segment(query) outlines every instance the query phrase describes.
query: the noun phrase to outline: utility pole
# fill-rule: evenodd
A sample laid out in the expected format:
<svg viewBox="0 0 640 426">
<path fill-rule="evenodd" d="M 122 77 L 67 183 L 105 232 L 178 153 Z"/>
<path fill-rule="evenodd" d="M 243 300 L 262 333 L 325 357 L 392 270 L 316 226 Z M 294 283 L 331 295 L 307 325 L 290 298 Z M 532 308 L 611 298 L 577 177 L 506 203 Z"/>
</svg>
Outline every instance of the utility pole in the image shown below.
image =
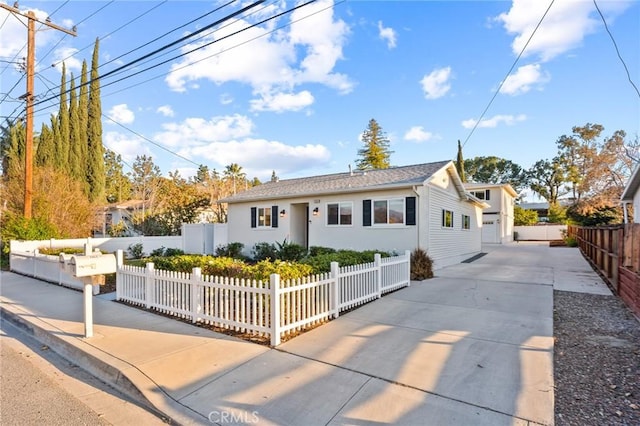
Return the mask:
<svg viewBox="0 0 640 426">
<path fill-rule="evenodd" d="M 34 82 L 35 66 L 35 23 L 37 22 L 70 35 L 76 36 L 75 28 L 70 30 L 51 23 L 49 17 L 44 21 L 39 20 L 35 15 L 33 11 L 21 12 L 18 8 L 18 2 L 15 2 L 13 7 L 0 3 L 0 8 L 6 9 L 15 16 L 18 15 L 27 19 L 27 28 L 28 32 L 27 43 L 26 78 L 26 93 L 21 97 L 25 99 L 26 105 L 26 123 L 25 146 L 25 170 L 24 217 L 29 220 L 32 216 L 33 168 L 33 125 Z"/>
</svg>

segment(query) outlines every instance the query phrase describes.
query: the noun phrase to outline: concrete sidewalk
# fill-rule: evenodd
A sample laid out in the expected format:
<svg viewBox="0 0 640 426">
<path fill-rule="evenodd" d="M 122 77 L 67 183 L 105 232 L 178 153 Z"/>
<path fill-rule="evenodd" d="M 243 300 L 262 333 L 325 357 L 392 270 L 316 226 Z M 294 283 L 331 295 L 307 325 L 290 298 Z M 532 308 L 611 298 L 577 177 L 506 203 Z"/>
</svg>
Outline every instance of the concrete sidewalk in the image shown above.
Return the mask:
<svg viewBox="0 0 640 426">
<path fill-rule="evenodd" d="M 436 278 L 415 283 L 289 341 L 274 349 L 245 341 L 98 297 L 94 298 L 94 338 L 83 338 L 82 293 L 10 273 L 1 273 L 1 299 L 3 316 L 88 371 L 181 424 L 206 424 L 341 425 L 345 424 L 470 425 L 553 424 L 553 288 L 604 293 L 609 291 L 576 249 L 522 243 L 487 248 L 488 254 L 470 264 L 461 264 L 439 270 Z"/>
</svg>

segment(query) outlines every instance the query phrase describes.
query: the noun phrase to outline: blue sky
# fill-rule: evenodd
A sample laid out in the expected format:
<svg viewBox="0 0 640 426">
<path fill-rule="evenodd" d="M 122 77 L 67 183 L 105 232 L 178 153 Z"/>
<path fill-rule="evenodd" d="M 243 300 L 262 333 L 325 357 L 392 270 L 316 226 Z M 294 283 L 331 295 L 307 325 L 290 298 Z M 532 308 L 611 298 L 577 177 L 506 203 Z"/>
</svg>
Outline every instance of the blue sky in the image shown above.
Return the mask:
<svg viewBox="0 0 640 426">
<path fill-rule="evenodd" d="M 371 118 L 376 119 L 391 140 L 393 166 L 455 159 L 458 139 L 464 143 L 464 157 L 499 156 L 527 168 L 537 161 L 555 156 L 557 138 L 578 125 L 597 123 L 604 125 L 606 136 L 621 128 L 633 140 L 640 132 L 640 98 L 628 77 L 592 0 L 556 0 L 524 51 L 524 46 L 551 2 L 540 0 L 486 1 L 318 1 L 235 35 L 229 35 L 300 3 L 268 0 L 236 18 L 186 41 L 176 50 L 155 55 L 101 82 L 104 114 L 103 131 L 104 143 L 131 164 L 137 155 L 150 155 L 164 174 L 178 169 L 185 178 L 193 174 L 199 163 L 221 171 L 230 163 L 239 163 L 248 176 L 268 181 L 273 169 L 280 179 L 345 171 L 356 162 L 362 132 Z M 20 1 L 20 11 L 33 10 L 38 17 L 66 27 L 77 26 L 77 38 L 52 30 L 37 31 L 37 93 L 42 100 L 58 92 L 60 61 L 64 59 L 68 71 L 79 77 L 81 60 L 90 62 L 93 41 L 100 37 L 101 75 L 114 70 L 250 4 L 246 2 L 183 1 Z M 25 56 L 26 30 L 24 24 L 0 9 L 0 85 L 0 116 L 15 115 L 21 105 L 17 98 L 26 92 L 19 70 L 6 62 Z M 633 82 L 640 86 L 640 1 L 597 0 Z M 57 109 L 54 100 L 36 106 L 36 123 L 46 122 Z M 189 22 L 219 7 L 219 11 L 185 26 Z M 474 126 L 495 94 L 494 99 L 474 131 Z M 498 91 L 499 86 L 521 53 L 510 75 Z M 158 37 L 177 28 L 163 38 L 144 46 Z M 143 69 L 167 61 L 149 71 Z"/>
</svg>

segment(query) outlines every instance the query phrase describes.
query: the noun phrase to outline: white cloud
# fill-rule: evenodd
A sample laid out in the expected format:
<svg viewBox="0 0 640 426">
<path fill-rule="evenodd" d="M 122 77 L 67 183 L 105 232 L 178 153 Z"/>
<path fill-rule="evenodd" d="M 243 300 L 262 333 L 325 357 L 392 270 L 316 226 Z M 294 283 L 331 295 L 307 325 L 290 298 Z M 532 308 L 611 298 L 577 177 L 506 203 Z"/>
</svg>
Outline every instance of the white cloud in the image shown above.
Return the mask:
<svg viewBox="0 0 640 426">
<path fill-rule="evenodd" d="M 424 76 L 420 83 L 425 93 L 425 97 L 428 99 L 436 99 L 445 95 L 451 88 L 449 81 L 451 77 L 451 67 L 446 67 L 444 68 L 436 69 L 429 74 Z"/>
<path fill-rule="evenodd" d="M 508 76 L 500 89 L 500 93 L 510 95 L 518 95 L 530 91 L 533 86 L 540 86 L 550 80 L 549 74 L 541 72 L 540 64 L 529 64 L 518 68 L 516 72 Z"/>
<path fill-rule="evenodd" d="M 132 123 L 135 119 L 134 112 L 130 110 L 126 104 L 119 104 L 114 106 L 108 111 L 106 115 L 114 121 L 120 124 L 128 124 Z"/>
<path fill-rule="evenodd" d="M 314 103 L 314 96 L 308 91 L 305 90 L 296 94 L 290 93 L 278 93 L 274 95 L 265 94 L 259 99 L 250 100 L 252 111 L 271 111 L 275 112 L 294 111 L 298 111 Z"/>
<path fill-rule="evenodd" d="M 421 125 L 412 127 L 405 133 L 404 138 L 405 140 L 417 142 L 422 142 L 430 140 L 434 137 L 433 133 L 426 131 Z"/>
<path fill-rule="evenodd" d="M 555 2 L 550 9 L 528 45 L 522 57 L 538 55 L 543 62 L 551 59 L 570 50 L 580 46 L 585 36 L 595 31 L 601 25 L 592 2 L 583 0 L 566 0 Z M 513 53 L 519 55 L 548 7 L 550 3 L 537 0 L 513 0 L 511 8 L 508 12 L 501 14 L 494 19 L 502 24 L 509 34 L 515 35 L 512 45 Z M 603 13 L 611 15 L 606 19 L 612 19 L 630 6 L 633 2 L 622 2 L 601 1 L 600 6 Z"/>
<path fill-rule="evenodd" d="M 516 116 L 510 115 L 497 115 L 491 118 L 485 119 L 479 122 L 477 128 L 493 128 L 497 127 L 501 123 L 509 126 L 513 125 L 517 122 L 526 121 L 526 115 L 521 114 Z M 462 122 L 462 126 L 465 128 L 470 129 L 474 127 L 478 121 L 474 119 L 469 119 Z"/>
<path fill-rule="evenodd" d="M 54 58 L 51 62 L 61 73 L 62 69 L 62 62 L 64 62 L 67 72 L 76 72 L 76 77 L 80 77 L 79 76 L 82 66 L 82 60 L 75 56 L 77 52 L 78 54 L 78 49 L 70 47 L 66 47 L 64 48 L 56 49 L 53 56 Z M 45 66 L 46 64 L 40 64 Z"/>
<path fill-rule="evenodd" d="M 125 162 L 129 164 L 133 163 L 138 155 L 142 156 L 143 155 L 152 156 L 152 153 L 148 146 L 148 143 L 143 139 L 138 137 L 125 135 L 115 131 L 110 132 L 106 132 L 103 137 L 105 145 L 110 149 L 118 154 L 120 154 Z"/>
<path fill-rule="evenodd" d="M 342 50 L 350 28 L 342 21 L 333 18 L 332 0 L 322 0 L 293 12 L 290 17 L 259 27 L 250 28 L 251 22 L 239 20 L 183 48 L 183 53 L 216 40 L 221 40 L 186 56 L 181 62 L 173 64 L 172 71 L 165 80 L 172 90 L 185 91 L 196 81 L 206 79 L 218 85 L 231 81 L 249 84 L 257 96 L 280 92 L 288 93 L 298 85 L 308 83 L 319 83 L 335 89 L 342 93 L 351 92 L 353 85 L 348 76 L 334 72 L 335 65 L 343 56 Z M 284 19 L 288 19 L 291 25 L 282 29 L 271 32 L 276 26 L 285 23 Z M 276 13 L 284 6 L 282 2 L 270 8 Z M 241 29 L 247 30 L 226 39 L 220 39 Z"/>
<path fill-rule="evenodd" d="M 396 47 L 397 34 L 393 28 L 389 27 L 383 27 L 382 21 L 378 21 L 378 25 L 379 37 L 383 40 L 385 40 L 389 49 L 392 49 Z"/>
<path fill-rule="evenodd" d="M 169 105 L 164 105 L 157 108 L 156 112 L 161 114 L 166 117 L 174 117 L 175 114 L 171 106 Z"/>
<path fill-rule="evenodd" d="M 240 141 L 216 142 L 186 150 L 181 151 L 182 155 L 205 159 L 215 164 L 220 168 L 232 163 L 241 164 L 249 176 L 269 176 L 274 168 L 280 176 L 293 171 L 313 168 L 328 164 L 330 159 L 330 152 L 325 146 L 317 144 L 290 146 L 278 141 L 271 141 L 260 139 L 248 138 Z"/>
<path fill-rule="evenodd" d="M 154 136 L 154 140 L 168 147 L 189 146 L 193 145 L 200 146 L 213 142 L 230 140 L 249 136 L 253 130 L 253 123 L 248 117 L 237 114 L 230 116 L 222 116 L 214 117 L 209 120 L 201 118 L 188 118 L 180 123 L 167 123 L 162 125 L 164 131 L 159 133 Z"/>
</svg>

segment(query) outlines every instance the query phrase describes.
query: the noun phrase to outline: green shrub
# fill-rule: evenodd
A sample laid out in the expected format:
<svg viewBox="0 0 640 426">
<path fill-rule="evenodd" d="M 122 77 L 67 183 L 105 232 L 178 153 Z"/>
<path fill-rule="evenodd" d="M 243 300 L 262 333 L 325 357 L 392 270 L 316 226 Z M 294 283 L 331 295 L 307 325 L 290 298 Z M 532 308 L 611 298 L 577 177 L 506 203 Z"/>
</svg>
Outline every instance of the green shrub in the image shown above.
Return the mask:
<svg viewBox="0 0 640 426">
<path fill-rule="evenodd" d="M 221 257 L 229 257 L 237 259 L 243 259 L 242 251 L 244 247 L 244 244 L 239 242 L 234 242 L 224 245 L 219 245 L 215 250 L 215 255 Z"/>
<path fill-rule="evenodd" d="M 276 259 L 286 261 L 299 261 L 307 255 L 307 249 L 299 244 L 289 242 L 285 239 L 283 243 L 277 243 Z"/>
<path fill-rule="evenodd" d="M 411 261 L 410 266 L 411 276 L 411 280 L 416 280 L 421 281 L 433 277 L 433 261 L 428 255 L 426 251 L 420 248 L 416 248 L 411 254 Z"/>
<path fill-rule="evenodd" d="M 2 251 L 6 253 L 10 252 L 10 246 L 9 242 L 12 240 L 23 240 L 27 241 L 40 240 L 47 240 L 53 238 L 58 238 L 59 234 L 53 224 L 50 223 L 43 219 L 37 218 L 27 219 L 20 215 L 9 212 L 6 212 L 2 221 L 0 228 L 0 234 L 2 242 Z"/>
<path fill-rule="evenodd" d="M 277 249 L 275 245 L 270 243 L 265 242 L 255 243 L 252 250 L 252 257 L 255 262 L 257 262 L 268 259 L 275 260 L 277 259 Z"/>
<path fill-rule="evenodd" d="M 313 257 L 326 254 L 335 253 L 336 251 L 335 249 L 327 247 L 315 246 L 311 246 L 309 249 L 309 257 Z"/>
<path fill-rule="evenodd" d="M 382 257 L 389 257 L 388 253 L 379 251 L 371 250 L 360 252 L 352 250 L 340 250 L 316 256 L 310 256 L 301 260 L 302 263 L 312 266 L 313 273 L 315 274 L 329 272 L 331 262 L 338 262 L 341 267 L 373 262 L 375 258 L 375 253 L 380 253 Z"/>
<path fill-rule="evenodd" d="M 185 254 L 183 250 L 176 248 L 166 248 L 164 251 L 163 255 L 166 257 L 169 257 L 183 255 Z"/>
<path fill-rule="evenodd" d="M 73 255 L 78 254 L 83 254 L 85 249 L 75 247 L 55 248 L 51 248 L 43 247 L 38 249 L 41 254 L 59 256 L 61 253 Z"/>
<path fill-rule="evenodd" d="M 281 280 L 286 280 L 306 277 L 312 274 L 312 267 L 306 264 L 286 262 L 278 260 L 271 262 L 264 260 L 253 265 L 247 267 L 245 271 L 247 275 L 242 278 L 246 278 L 267 281 L 269 280 L 271 274 L 279 274 Z"/>
<path fill-rule="evenodd" d="M 153 257 L 159 257 L 163 256 L 165 251 L 165 247 L 164 246 L 160 246 L 162 247 L 155 249 L 151 251 L 150 256 Z"/>
<path fill-rule="evenodd" d="M 130 258 L 137 259 L 144 257 L 143 248 L 143 244 L 141 243 L 135 243 L 137 244 L 132 244 L 128 246 L 127 252 Z"/>
</svg>

